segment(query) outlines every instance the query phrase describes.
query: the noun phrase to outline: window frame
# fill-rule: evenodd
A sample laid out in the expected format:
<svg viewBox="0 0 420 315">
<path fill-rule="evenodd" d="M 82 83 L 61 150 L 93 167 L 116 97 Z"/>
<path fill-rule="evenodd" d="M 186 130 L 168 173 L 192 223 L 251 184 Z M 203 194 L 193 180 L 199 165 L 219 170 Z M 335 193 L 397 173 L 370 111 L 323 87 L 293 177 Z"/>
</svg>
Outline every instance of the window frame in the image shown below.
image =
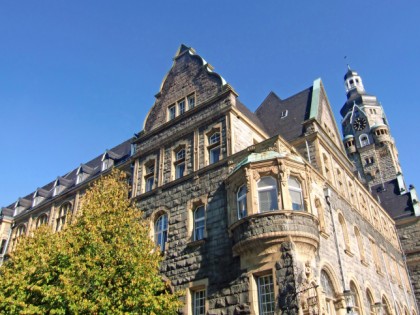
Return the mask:
<svg viewBox="0 0 420 315">
<path fill-rule="evenodd" d="M 206 309 L 206 290 L 207 289 L 203 288 L 202 289 L 194 290 L 191 291 L 191 297 L 192 306 L 191 304 L 192 314 L 195 315 L 205 315 Z M 197 296 L 198 294 L 202 294 L 202 296 L 198 297 Z M 197 305 L 199 301 L 200 303 L 201 304 Z M 201 309 L 197 309 L 197 307 L 199 308 Z"/>
<path fill-rule="evenodd" d="M 176 108 L 175 104 L 170 104 L 172 105 L 168 106 L 168 121 L 174 120 L 175 119 L 177 115 L 176 114 Z"/>
<path fill-rule="evenodd" d="M 177 103 L 178 111 L 178 115 L 181 115 L 185 113 L 187 109 L 186 108 L 186 102 L 185 98 L 180 100 Z"/>
<path fill-rule="evenodd" d="M 265 274 L 257 276 L 255 280 L 257 288 L 257 292 L 258 308 L 259 315 L 273 315 L 275 311 L 276 301 L 275 294 L 274 279 L 272 273 L 268 273 L 270 274 Z M 268 279 L 268 283 L 261 283 L 263 279 Z M 263 306 L 268 306 L 269 310 Z M 269 289 L 267 291 L 266 288 L 268 285 Z M 266 299 L 267 295 L 270 298 Z M 263 290 L 263 285 L 264 287 L 264 293 Z"/>
<path fill-rule="evenodd" d="M 195 96 L 195 94 L 189 94 L 191 95 L 187 96 L 188 110 L 190 110 L 194 108 L 195 106 L 195 102 L 196 104 L 195 99 L 196 101 Z M 191 101 L 192 99 L 192 103 Z"/>
<path fill-rule="evenodd" d="M 147 192 L 148 192 L 154 189 L 155 179 L 155 173 L 156 165 L 155 160 L 150 160 L 144 164 L 144 177 L 143 175 L 144 181 L 144 191 Z"/>
<path fill-rule="evenodd" d="M 243 185 L 238 188 L 236 195 L 237 212 L 237 216 L 238 220 L 240 220 L 248 215 L 247 202 L 247 189 L 246 185 Z M 244 205 L 244 212 L 241 208 L 241 205 Z M 241 196 L 240 194 L 241 192 Z"/>
<path fill-rule="evenodd" d="M 168 214 L 166 213 L 161 213 L 156 219 L 154 223 L 154 241 L 155 245 L 159 247 L 161 252 L 165 252 L 166 250 L 166 244 L 168 241 L 168 235 L 169 225 Z M 161 225 L 160 222 L 164 222 Z M 159 236 L 161 236 L 160 240 Z"/>
<path fill-rule="evenodd" d="M 259 179 L 257 183 L 257 187 L 258 205 L 258 213 L 262 213 L 279 210 L 278 194 L 279 192 L 278 187 L 278 183 L 274 176 L 267 175 L 269 176 L 264 176 Z M 275 202 L 276 208 L 271 209 L 262 211 L 261 208 L 261 197 L 260 193 L 263 192 L 269 191 L 273 191 L 274 189 L 275 195 Z M 274 181 L 273 182 L 275 185 L 260 187 L 259 184 L 264 178 L 270 178 Z"/>
<path fill-rule="evenodd" d="M 203 240 L 205 239 L 206 219 L 206 210 L 204 205 L 199 205 L 194 209 L 193 214 L 193 241 L 198 241 Z M 202 217 L 197 218 L 196 216 L 197 212 L 202 209 L 203 212 Z M 201 235 L 197 232 L 201 230 Z M 203 225 L 198 226 L 198 224 L 202 224 Z"/>
<path fill-rule="evenodd" d="M 207 147 L 209 159 L 209 164 L 213 164 L 219 162 L 221 159 L 221 151 L 222 135 L 220 129 L 218 129 L 211 132 L 213 133 L 207 134 L 207 139 L 208 145 Z M 214 137 L 217 135 L 216 139 Z"/>
<path fill-rule="evenodd" d="M 184 177 L 186 174 L 186 148 L 185 146 L 181 146 L 174 150 L 174 178 L 177 179 Z M 183 152 L 181 156 L 180 153 Z"/>
<path fill-rule="evenodd" d="M 290 210 L 297 211 L 304 211 L 305 209 L 303 194 L 302 183 L 296 176 L 289 176 L 288 181 L 288 188 L 292 209 Z M 298 208 L 294 206 L 299 204 L 293 202 L 292 192 L 297 193 L 299 194 L 300 200 L 300 207 Z M 299 186 L 297 187 L 290 184 L 292 180 L 296 181 L 296 182 Z"/>
</svg>

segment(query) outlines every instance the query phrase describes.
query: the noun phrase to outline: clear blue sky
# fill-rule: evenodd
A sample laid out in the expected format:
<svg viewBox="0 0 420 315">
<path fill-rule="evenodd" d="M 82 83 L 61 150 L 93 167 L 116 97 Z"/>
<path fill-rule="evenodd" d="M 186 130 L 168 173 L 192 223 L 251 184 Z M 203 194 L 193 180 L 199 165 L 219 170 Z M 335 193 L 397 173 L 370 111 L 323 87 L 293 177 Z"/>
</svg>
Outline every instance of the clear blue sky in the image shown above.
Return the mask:
<svg viewBox="0 0 420 315">
<path fill-rule="evenodd" d="M 339 110 L 345 101 L 343 82 L 347 62 L 361 74 L 367 91 L 378 96 L 384 107 L 398 148 L 403 169 L 408 183 L 420 184 L 418 161 L 420 157 L 419 123 L 420 105 L 417 95 L 420 89 L 420 29 L 419 25 L 420 1 L 335 1 L 217 1 L 138 1 L 78 0 L 30 1 L 0 1 L 0 116 L 1 122 L 0 145 L 0 206 L 5 206 L 49 182 L 125 140 L 141 130 L 144 119 L 164 76 L 172 64 L 172 58 L 181 43 L 194 47 L 237 91 L 241 100 L 254 111 L 272 89 L 283 99 L 310 86 L 315 78 L 321 77 L 339 123 Z"/>
</svg>

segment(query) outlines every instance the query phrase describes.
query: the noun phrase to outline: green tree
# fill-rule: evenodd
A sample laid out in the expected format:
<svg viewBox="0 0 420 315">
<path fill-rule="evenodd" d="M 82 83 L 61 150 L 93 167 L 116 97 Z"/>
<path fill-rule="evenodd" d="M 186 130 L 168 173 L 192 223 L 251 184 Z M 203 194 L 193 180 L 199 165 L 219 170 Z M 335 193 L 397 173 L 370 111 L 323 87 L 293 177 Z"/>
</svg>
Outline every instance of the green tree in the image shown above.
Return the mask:
<svg viewBox="0 0 420 315">
<path fill-rule="evenodd" d="M 128 199 L 128 189 L 123 172 L 113 171 L 110 175 L 99 180 L 88 190 L 81 200 L 81 208 L 68 225 L 60 233 L 53 233 L 50 227 L 44 226 L 34 231 L 33 236 L 22 238 L 10 258 L 0 269 L 0 313 L 5 314 L 163 314 L 174 314 L 181 306 L 179 299 L 181 292 L 171 293 L 159 274 L 160 251 L 156 249 L 150 238 L 149 222 L 142 217 L 142 213 Z"/>
</svg>

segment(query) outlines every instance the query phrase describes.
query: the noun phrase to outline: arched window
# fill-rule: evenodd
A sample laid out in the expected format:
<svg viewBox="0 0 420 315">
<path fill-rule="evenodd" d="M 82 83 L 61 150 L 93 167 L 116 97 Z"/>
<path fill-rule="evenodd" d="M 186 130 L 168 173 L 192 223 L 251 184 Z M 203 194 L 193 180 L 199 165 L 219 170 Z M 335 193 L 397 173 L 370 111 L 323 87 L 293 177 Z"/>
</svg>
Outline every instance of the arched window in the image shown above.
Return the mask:
<svg viewBox="0 0 420 315">
<path fill-rule="evenodd" d="M 372 315 L 376 315 L 375 313 L 374 304 L 375 304 L 373 296 L 370 290 L 368 289 L 367 288 L 366 293 L 369 309 L 369 314 Z"/>
<path fill-rule="evenodd" d="M 155 244 L 160 247 L 161 251 L 164 251 L 166 246 L 168 230 L 168 218 L 167 214 L 163 214 L 156 220 L 155 225 L 155 231 L 154 235 L 155 239 Z"/>
<path fill-rule="evenodd" d="M 362 314 L 361 303 L 361 302 L 358 290 L 354 282 L 352 280 L 350 283 L 350 290 L 353 294 L 354 300 L 354 313 L 357 314 Z"/>
<path fill-rule="evenodd" d="M 382 298 L 383 310 L 382 314 L 385 315 L 392 315 L 392 311 L 390 310 L 392 310 L 389 303 L 388 299 L 384 296 Z"/>
<path fill-rule="evenodd" d="M 47 224 L 48 220 L 48 218 L 46 214 L 43 214 L 39 216 L 36 221 L 36 228 L 37 228 L 44 224 Z"/>
<path fill-rule="evenodd" d="M 292 203 L 292 209 L 295 210 L 302 210 L 304 209 L 303 205 L 303 201 L 302 190 L 300 182 L 298 181 L 296 177 L 289 177 L 288 181 L 289 191 Z"/>
<path fill-rule="evenodd" d="M 369 139 L 367 135 L 365 134 L 361 134 L 359 138 L 361 147 L 363 147 L 369 145 Z"/>
<path fill-rule="evenodd" d="M 365 261 L 365 253 L 363 244 L 363 240 L 359 230 L 355 225 L 354 230 L 354 232 L 356 237 L 361 261 Z"/>
<path fill-rule="evenodd" d="M 351 252 L 350 248 L 350 244 L 348 232 L 346 223 L 344 218 L 342 214 L 339 214 L 338 217 L 340 225 L 342 230 L 345 247 L 345 251 L 349 253 Z"/>
<path fill-rule="evenodd" d="M 238 189 L 237 196 L 237 205 L 238 215 L 238 219 L 242 219 L 243 217 L 247 216 L 247 209 L 246 188 L 245 184 Z"/>
<path fill-rule="evenodd" d="M 205 222 L 205 210 L 204 206 L 198 206 L 194 211 L 194 241 L 200 240 L 204 238 Z"/>
<path fill-rule="evenodd" d="M 22 225 L 19 226 L 16 231 L 16 238 L 17 238 L 26 234 L 26 226 L 22 224 Z"/>
<path fill-rule="evenodd" d="M 67 216 L 71 210 L 71 205 L 70 203 L 66 203 L 60 207 L 57 217 L 56 222 L 56 231 L 61 231 L 65 224 L 67 219 Z"/>
<path fill-rule="evenodd" d="M 334 315 L 335 313 L 335 308 L 334 304 L 335 300 L 335 294 L 333 285 L 331 279 L 328 274 L 325 270 L 321 271 L 320 279 L 322 290 L 324 296 L 326 309 L 326 313 L 330 315 Z"/>
<path fill-rule="evenodd" d="M 258 188 L 258 192 L 259 212 L 261 213 L 269 211 L 278 210 L 278 202 L 277 197 L 278 199 L 277 181 L 273 177 L 267 176 L 269 177 L 262 177 L 257 184 Z"/>
</svg>

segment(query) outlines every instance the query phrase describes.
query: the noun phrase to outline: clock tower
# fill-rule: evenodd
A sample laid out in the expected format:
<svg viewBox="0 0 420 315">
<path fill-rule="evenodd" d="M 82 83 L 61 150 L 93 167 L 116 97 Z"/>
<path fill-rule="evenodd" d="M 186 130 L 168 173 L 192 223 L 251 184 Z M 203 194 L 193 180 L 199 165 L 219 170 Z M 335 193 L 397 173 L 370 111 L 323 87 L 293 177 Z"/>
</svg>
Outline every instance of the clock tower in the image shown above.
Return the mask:
<svg viewBox="0 0 420 315">
<path fill-rule="evenodd" d="M 398 158 L 398 153 L 395 146 L 394 139 L 391 137 L 390 130 L 384 111 L 376 96 L 366 93 L 362 80 L 356 71 L 349 68 L 344 77 L 347 100 L 340 112 L 343 118 L 342 121 L 343 140 L 347 155 L 354 165 L 356 173 L 365 185 L 370 188 L 376 185 L 385 183 L 398 177 L 402 180 L 400 164 Z"/>
</svg>

